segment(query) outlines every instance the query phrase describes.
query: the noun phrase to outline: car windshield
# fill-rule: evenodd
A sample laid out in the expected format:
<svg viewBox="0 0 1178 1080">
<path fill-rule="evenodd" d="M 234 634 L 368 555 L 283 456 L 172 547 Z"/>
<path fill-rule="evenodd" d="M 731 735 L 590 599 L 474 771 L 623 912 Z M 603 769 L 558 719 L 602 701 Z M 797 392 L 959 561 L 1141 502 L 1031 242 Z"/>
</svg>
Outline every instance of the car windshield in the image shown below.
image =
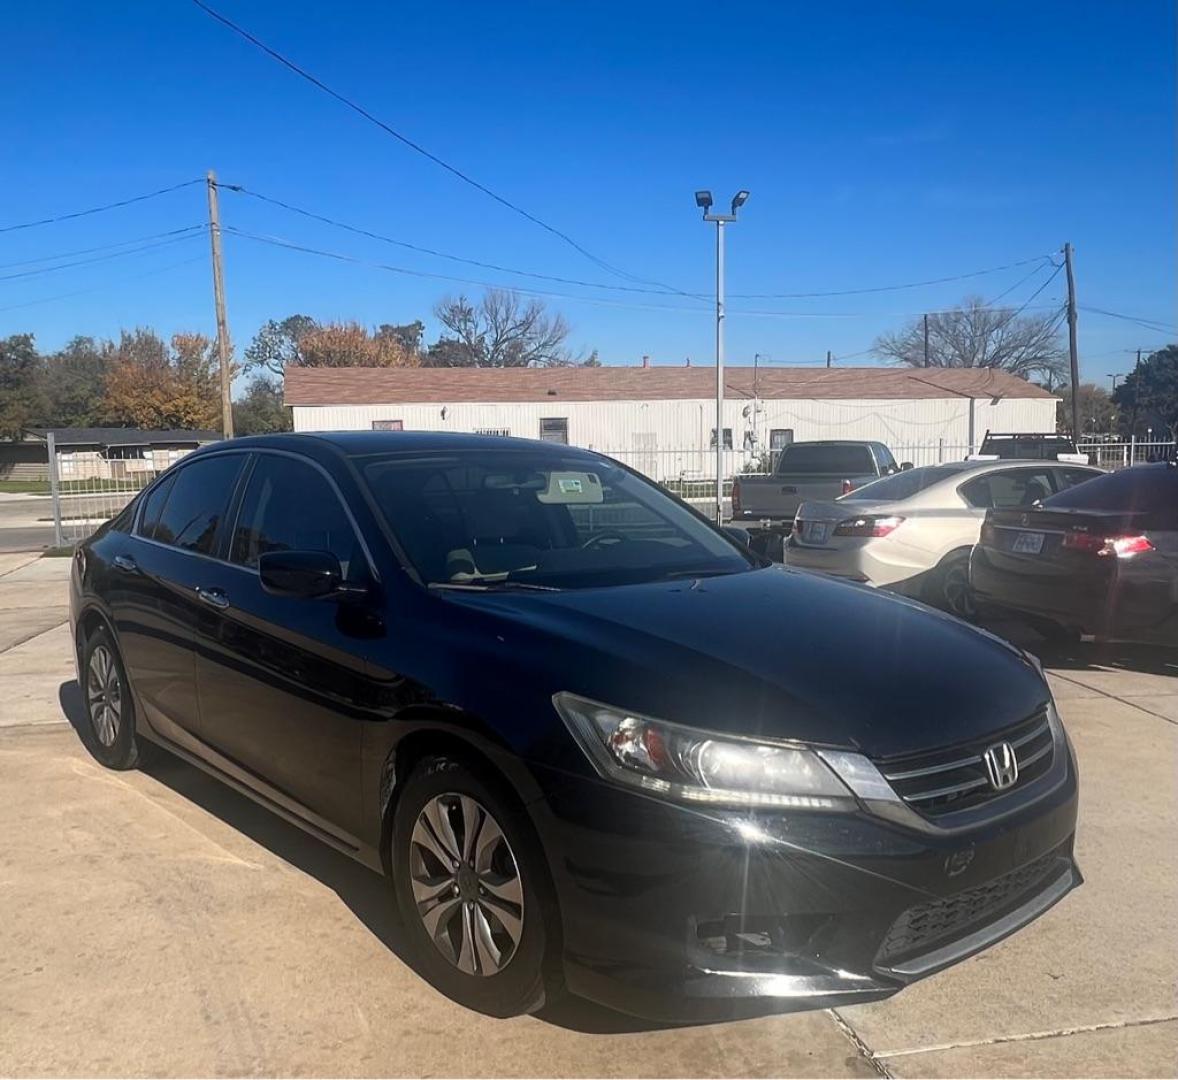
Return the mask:
<svg viewBox="0 0 1178 1080">
<path fill-rule="evenodd" d="M 905 500 L 933 485 L 963 471 L 967 466 L 963 463 L 954 463 L 906 470 L 867 484 L 841 497 L 838 501 L 876 501 L 897 502 Z"/>
<path fill-rule="evenodd" d="M 748 570 L 756 564 L 739 547 L 651 483 L 608 460 L 585 455 L 482 449 L 423 455 L 375 455 L 361 459 L 362 472 L 391 529 L 421 578 L 430 586 L 454 588 L 582 588 L 680 577 L 717 575 Z"/>
</svg>

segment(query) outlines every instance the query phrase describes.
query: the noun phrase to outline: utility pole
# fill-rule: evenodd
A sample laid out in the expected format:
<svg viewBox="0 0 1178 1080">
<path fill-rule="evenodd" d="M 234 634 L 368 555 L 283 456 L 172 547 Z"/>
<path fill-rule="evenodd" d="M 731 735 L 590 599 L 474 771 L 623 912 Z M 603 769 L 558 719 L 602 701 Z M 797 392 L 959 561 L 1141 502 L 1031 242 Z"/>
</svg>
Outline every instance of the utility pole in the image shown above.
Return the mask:
<svg viewBox="0 0 1178 1080">
<path fill-rule="evenodd" d="M 831 350 L 827 350 L 826 355 L 826 368 L 831 368 L 833 359 Z"/>
<path fill-rule="evenodd" d="M 1135 438 L 1138 415 L 1138 403 L 1140 391 L 1140 368 L 1142 351 L 1140 347 L 1136 351 L 1136 362 L 1134 371 L 1135 377 L 1134 386 L 1133 405 L 1131 417 L 1131 437 Z"/>
<path fill-rule="evenodd" d="M 229 336 L 225 300 L 217 181 L 214 171 L 209 170 L 206 178 L 207 186 L 213 279 L 217 332 L 217 345 L 220 373 L 222 417 L 222 429 L 225 438 L 232 438 L 234 434 L 231 397 L 231 372 L 229 350 Z"/>
<path fill-rule="evenodd" d="M 716 426 L 715 430 L 716 458 L 715 516 L 717 526 L 723 525 L 724 443 L 723 409 L 724 389 L 723 375 L 724 363 L 724 322 L 725 318 L 724 277 L 724 225 L 737 220 L 737 211 L 747 200 L 749 192 L 741 189 L 733 198 L 729 215 L 709 213 L 713 200 L 710 191 L 702 190 L 695 193 L 695 204 L 703 210 L 703 220 L 717 225 L 716 268 Z"/>
<path fill-rule="evenodd" d="M 924 313 L 923 320 L 923 347 L 924 365 L 927 369 L 929 365 L 929 328 L 928 315 Z"/>
<path fill-rule="evenodd" d="M 1073 438 L 1078 441 L 1081 435 L 1080 422 L 1078 349 L 1077 342 L 1077 314 L 1073 262 L 1073 246 L 1069 243 L 1065 243 L 1064 252 L 1068 293 L 1067 310 L 1067 319 L 1069 331 L 1069 348 L 1071 391 L 1071 414 Z"/>
</svg>

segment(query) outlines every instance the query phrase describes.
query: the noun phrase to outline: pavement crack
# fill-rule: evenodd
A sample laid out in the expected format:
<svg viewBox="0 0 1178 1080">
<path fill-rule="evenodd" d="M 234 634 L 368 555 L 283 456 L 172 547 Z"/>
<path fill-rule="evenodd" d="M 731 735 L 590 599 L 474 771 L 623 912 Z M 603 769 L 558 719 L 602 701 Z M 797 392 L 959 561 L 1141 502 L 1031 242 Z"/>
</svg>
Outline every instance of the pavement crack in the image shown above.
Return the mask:
<svg viewBox="0 0 1178 1080">
<path fill-rule="evenodd" d="M 1105 691 L 1061 674 L 1058 670 L 1049 669 L 1050 674 L 1071 684 L 1138 710 L 1149 716 L 1159 719 L 1174 726 L 1178 726 L 1178 721 L 1149 709 L 1138 703 L 1132 698 L 1122 697 Z"/>
<path fill-rule="evenodd" d="M 853 1046 L 861 1057 L 869 1064 L 876 1074 L 888 1080 L 892 1080 L 893 1075 L 884 1062 L 880 1060 L 880 1055 L 875 1054 L 854 1029 L 839 1013 L 835 1008 L 826 1010 L 838 1028 Z"/>
<path fill-rule="evenodd" d="M 1037 1032 L 1024 1033 L 990 1038 L 878 1052 L 876 1058 L 893 1058 L 960 1049 L 964 1049 L 1018 1042 L 1037 1041 L 1103 1031 L 1133 1028 L 1171 1022 L 1178 1020 L 1178 1014 L 1068 1027 Z"/>
</svg>

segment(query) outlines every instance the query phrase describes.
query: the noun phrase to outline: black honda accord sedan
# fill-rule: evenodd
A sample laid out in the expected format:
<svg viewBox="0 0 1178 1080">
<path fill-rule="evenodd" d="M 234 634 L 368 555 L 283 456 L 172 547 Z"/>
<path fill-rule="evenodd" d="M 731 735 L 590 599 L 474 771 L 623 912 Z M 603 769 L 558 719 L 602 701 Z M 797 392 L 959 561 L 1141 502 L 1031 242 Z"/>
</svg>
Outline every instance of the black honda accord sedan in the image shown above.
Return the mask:
<svg viewBox="0 0 1178 1080">
<path fill-rule="evenodd" d="M 76 552 L 70 604 L 92 753 L 110 768 L 131 768 L 154 743 L 221 779 L 389 877 L 418 970 L 460 1003 L 501 1016 L 535 1009 L 564 989 L 641 1016 L 685 1019 L 876 1000 L 982 949 L 1036 918 L 1081 881 L 1073 856 L 1078 781 L 1072 752 L 1037 661 L 1002 641 L 911 601 L 761 562 L 736 539 L 634 472 L 593 452 L 505 438 L 418 433 L 357 433 L 246 438 L 203 449 L 165 473 Z"/>
</svg>

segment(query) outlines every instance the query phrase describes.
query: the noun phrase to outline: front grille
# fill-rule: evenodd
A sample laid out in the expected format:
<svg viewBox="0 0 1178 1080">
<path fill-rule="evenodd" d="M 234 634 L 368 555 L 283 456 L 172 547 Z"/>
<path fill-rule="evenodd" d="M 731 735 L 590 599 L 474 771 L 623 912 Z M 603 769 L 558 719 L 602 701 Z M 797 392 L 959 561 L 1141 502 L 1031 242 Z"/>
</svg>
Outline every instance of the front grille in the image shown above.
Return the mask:
<svg viewBox="0 0 1178 1080">
<path fill-rule="evenodd" d="M 1050 872 L 1062 864 L 1058 852 L 1053 851 L 1018 869 L 984 884 L 943 899 L 917 905 L 903 912 L 888 931 L 878 953 L 877 962 L 928 952 L 945 941 L 961 937 L 974 928 L 993 921 L 1025 895 L 1036 892 Z"/>
<path fill-rule="evenodd" d="M 908 804 L 926 816 L 933 817 L 979 806 L 1002 794 L 1020 789 L 1048 771 L 1054 757 L 1054 741 L 1045 709 L 1009 729 L 972 742 L 921 754 L 877 762 L 881 771 L 898 795 Z M 1007 742 L 1013 751 L 1018 768 L 1015 784 L 1000 790 L 993 788 L 983 755 L 988 748 Z"/>
</svg>

